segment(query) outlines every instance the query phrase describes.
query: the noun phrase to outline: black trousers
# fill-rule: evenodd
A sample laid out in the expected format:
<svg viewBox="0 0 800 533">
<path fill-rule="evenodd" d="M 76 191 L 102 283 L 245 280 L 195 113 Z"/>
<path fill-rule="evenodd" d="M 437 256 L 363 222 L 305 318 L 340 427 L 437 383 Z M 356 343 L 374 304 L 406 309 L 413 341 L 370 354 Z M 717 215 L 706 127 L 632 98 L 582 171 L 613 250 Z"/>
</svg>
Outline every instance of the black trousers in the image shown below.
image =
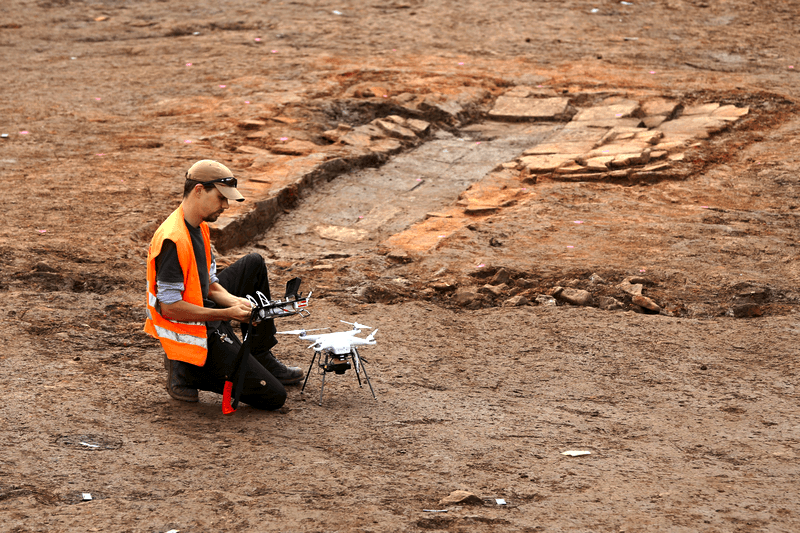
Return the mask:
<svg viewBox="0 0 800 533">
<path fill-rule="evenodd" d="M 244 382 L 240 401 L 258 409 L 275 410 L 284 405 L 287 396 L 285 388 L 259 361 L 277 342 L 275 336 L 276 330 L 273 319 L 260 322 L 257 326 L 253 327 L 243 325 L 241 334 L 251 335 L 250 344 L 251 354 L 246 362 Z M 222 394 L 225 381 L 231 381 L 242 340 L 237 337 L 231 324 L 223 321 L 208 324 L 208 355 L 205 365 L 201 367 L 187 364 L 188 386 L 198 389 Z M 256 253 L 251 253 L 218 273 L 219 282 L 227 291 L 236 296 L 243 297 L 249 295 L 256 297 L 255 291 L 259 291 L 270 299 L 268 273 L 263 257 Z"/>
</svg>

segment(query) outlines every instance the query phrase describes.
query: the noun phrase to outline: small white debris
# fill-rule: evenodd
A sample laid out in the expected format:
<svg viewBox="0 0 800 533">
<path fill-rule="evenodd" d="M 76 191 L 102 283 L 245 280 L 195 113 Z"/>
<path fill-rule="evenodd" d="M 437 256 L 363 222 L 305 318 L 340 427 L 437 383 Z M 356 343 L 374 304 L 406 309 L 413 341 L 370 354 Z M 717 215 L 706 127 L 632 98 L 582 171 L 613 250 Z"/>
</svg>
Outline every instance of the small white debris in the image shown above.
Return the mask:
<svg viewBox="0 0 800 533">
<path fill-rule="evenodd" d="M 592 453 L 589 451 L 574 450 L 570 450 L 568 451 L 562 452 L 562 455 L 572 456 L 573 457 L 586 455 L 590 455 Z"/>
<path fill-rule="evenodd" d="M 499 498 L 495 499 L 497 505 L 505 505 L 507 504 L 505 499 L 504 499 Z"/>
<path fill-rule="evenodd" d="M 90 501 L 92 500 L 92 496 L 91 493 L 87 493 L 85 492 L 83 493 L 82 494 L 82 500 L 85 501 Z"/>
<path fill-rule="evenodd" d="M 94 448 L 99 448 L 100 446 L 100 445 L 89 443 L 81 441 L 80 444 L 87 447 Z"/>
</svg>

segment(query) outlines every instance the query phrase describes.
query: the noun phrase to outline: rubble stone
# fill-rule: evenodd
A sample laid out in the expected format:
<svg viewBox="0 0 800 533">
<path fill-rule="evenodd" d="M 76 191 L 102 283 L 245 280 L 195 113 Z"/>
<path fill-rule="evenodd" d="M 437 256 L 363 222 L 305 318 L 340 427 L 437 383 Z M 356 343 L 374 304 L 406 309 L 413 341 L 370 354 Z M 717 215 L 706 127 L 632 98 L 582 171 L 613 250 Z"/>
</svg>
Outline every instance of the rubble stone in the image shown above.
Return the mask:
<svg viewBox="0 0 800 533">
<path fill-rule="evenodd" d="M 464 112 L 464 108 L 457 102 L 452 100 L 439 101 L 434 95 L 427 95 L 419 105 L 420 110 L 430 112 L 437 112 L 446 115 L 452 119 L 458 119 L 460 115 Z"/>
<path fill-rule="evenodd" d="M 612 297 L 602 296 L 597 299 L 597 304 L 600 309 L 607 310 L 613 310 L 622 309 L 623 305 L 619 301 Z"/>
<path fill-rule="evenodd" d="M 462 490 L 456 490 L 451 493 L 440 501 L 439 503 L 443 505 L 483 505 L 483 500 L 474 494 L 470 492 Z"/>
<path fill-rule="evenodd" d="M 649 116 L 659 116 L 669 117 L 673 115 L 680 106 L 679 102 L 662 98 L 656 98 L 642 103 L 642 111 Z"/>
<path fill-rule="evenodd" d="M 406 119 L 406 126 L 419 136 L 423 136 L 430 132 L 430 123 L 423 120 L 417 119 Z"/>
<path fill-rule="evenodd" d="M 621 283 L 617 285 L 617 288 L 633 296 L 640 295 L 642 294 L 643 284 L 632 284 L 628 279 L 624 279 Z"/>
<path fill-rule="evenodd" d="M 260 120 L 251 119 L 249 120 L 243 120 L 237 124 L 239 128 L 248 130 L 264 128 L 267 124 L 266 121 Z"/>
<path fill-rule="evenodd" d="M 560 299 L 570 304 L 582 306 L 590 305 L 593 300 L 592 294 L 588 291 L 580 289 L 569 288 L 565 288 L 556 296 Z"/>
<path fill-rule="evenodd" d="M 737 318 L 745 318 L 758 317 L 763 315 L 764 309 L 762 305 L 751 303 L 746 303 L 733 306 L 730 311 L 730 314 Z"/>
<path fill-rule="evenodd" d="M 338 124 L 336 129 L 326 131 L 322 134 L 324 138 L 333 142 L 339 142 L 342 136 L 348 133 L 354 129 L 350 126 L 345 124 Z"/>
<path fill-rule="evenodd" d="M 642 122 L 646 127 L 651 129 L 657 127 L 667 120 L 667 117 L 663 115 L 657 115 L 653 116 L 648 116 L 643 118 Z"/>
<path fill-rule="evenodd" d="M 387 120 L 378 119 L 372 122 L 379 127 L 390 136 L 396 138 L 404 140 L 416 140 L 417 138 L 416 134 L 411 130 L 395 122 Z"/>
<path fill-rule="evenodd" d="M 345 144 L 352 146 L 361 147 L 369 147 L 371 143 L 372 136 L 366 133 L 359 131 L 352 131 L 345 134 L 340 137 L 340 141 Z"/>
<path fill-rule="evenodd" d="M 520 294 L 512 297 L 504 302 L 503 305 L 505 307 L 510 307 L 523 306 L 530 305 L 530 302 L 525 296 Z"/>
<path fill-rule="evenodd" d="M 491 279 L 490 284 L 495 285 L 505 284 L 509 283 L 510 279 L 510 274 L 506 268 L 500 268 Z"/>
<path fill-rule="evenodd" d="M 465 306 L 470 304 L 475 301 L 478 296 L 477 293 L 470 289 L 466 288 L 460 288 L 453 294 L 453 301 L 458 305 Z"/>
<path fill-rule="evenodd" d="M 540 294 L 535 297 L 535 302 L 541 305 L 548 306 L 557 306 L 556 298 L 548 295 Z"/>
<path fill-rule="evenodd" d="M 662 308 L 658 305 L 651 299 L 642 295 L 634 295 L 632 298 L 632 303 L 638 306 L 651 311 L 656 312 L 660 312 Z"/>
<path fill-rule="evenodd" d="M 315 151 L 320 146 L 308 141 L 294 140 L 286 143 L 273 145 L 271 148 L 272 153 L 287 155 L 307 155 Z"/>
<path fill-rule="evenodd" d="M 435 291 L 442 292 L 449 292 L 455 290 L 456 286 L 452 283 L 445 281 L 441 281 L 437 282 L 432 282 L 431 286 Z"/>
<path fill-rule="evenodd" d="M 648 130 L 637 134 L 633 137 L 637 140 L 645 142 L 652 145 L 658 143 L 663 137 L 663 132 L 658 130 L 654 131 Z"/>
</svg>

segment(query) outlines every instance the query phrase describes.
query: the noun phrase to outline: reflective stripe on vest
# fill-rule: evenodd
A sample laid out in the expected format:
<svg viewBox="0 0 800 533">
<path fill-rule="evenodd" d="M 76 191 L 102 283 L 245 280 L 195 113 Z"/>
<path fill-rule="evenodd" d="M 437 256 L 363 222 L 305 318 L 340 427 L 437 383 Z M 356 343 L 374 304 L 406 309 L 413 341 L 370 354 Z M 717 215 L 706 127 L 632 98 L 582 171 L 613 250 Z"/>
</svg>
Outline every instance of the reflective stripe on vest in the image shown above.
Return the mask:
<svg viewBox="0 0 800 533">
<path fill-rule="evenodd" d="M 162 320 L 167 320 L 156 311 L 157 297 L 148 291 L 148 299 L 151 304 L 147 309 L 147 318 L 153 322 L 153 327 L 158 338 L 165 339 L 180 343 L 193 345 L 207 349 L 207 338 L 205 334 L 201 337 L 186 333 L 179 333 L 165 328 L 157 324 L 158 319 L 154 319 L 154 313 Z M 177 324 L 183 324 L 193 326 L 204 326 L 205 322 L 194 322 L 168 321 Z"/>
</svg>

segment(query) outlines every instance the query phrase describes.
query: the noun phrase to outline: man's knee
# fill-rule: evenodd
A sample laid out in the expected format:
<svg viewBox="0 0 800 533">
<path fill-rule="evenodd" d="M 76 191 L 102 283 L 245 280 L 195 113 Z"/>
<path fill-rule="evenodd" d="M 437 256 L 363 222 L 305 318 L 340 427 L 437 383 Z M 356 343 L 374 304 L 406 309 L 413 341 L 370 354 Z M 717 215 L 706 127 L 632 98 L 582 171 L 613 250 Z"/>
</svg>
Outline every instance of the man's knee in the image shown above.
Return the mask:
<svg viewBox="0 0 800 533">
<path fill-rule="evenodd" d="M 271 386 L 263 381 L 264 385 L 248 394 L 246 401 L 243 397 L 244 401 L 253 407 L 266 410 L 275 410 L 281 408 L 285 403 L 287 399 L 287 394 L 286 389 L 282 386 Z"/>
<path fill-rule="evenodd" d="M 249 270 L 253 269 L 254 270 L 259 271 L 261 270 L 266 271 L 266 265 L 263 256 L 256 252 L 251 252 L 242 258 L 242 261 L 244 261 L 246 269 Z"/>
</svg>

